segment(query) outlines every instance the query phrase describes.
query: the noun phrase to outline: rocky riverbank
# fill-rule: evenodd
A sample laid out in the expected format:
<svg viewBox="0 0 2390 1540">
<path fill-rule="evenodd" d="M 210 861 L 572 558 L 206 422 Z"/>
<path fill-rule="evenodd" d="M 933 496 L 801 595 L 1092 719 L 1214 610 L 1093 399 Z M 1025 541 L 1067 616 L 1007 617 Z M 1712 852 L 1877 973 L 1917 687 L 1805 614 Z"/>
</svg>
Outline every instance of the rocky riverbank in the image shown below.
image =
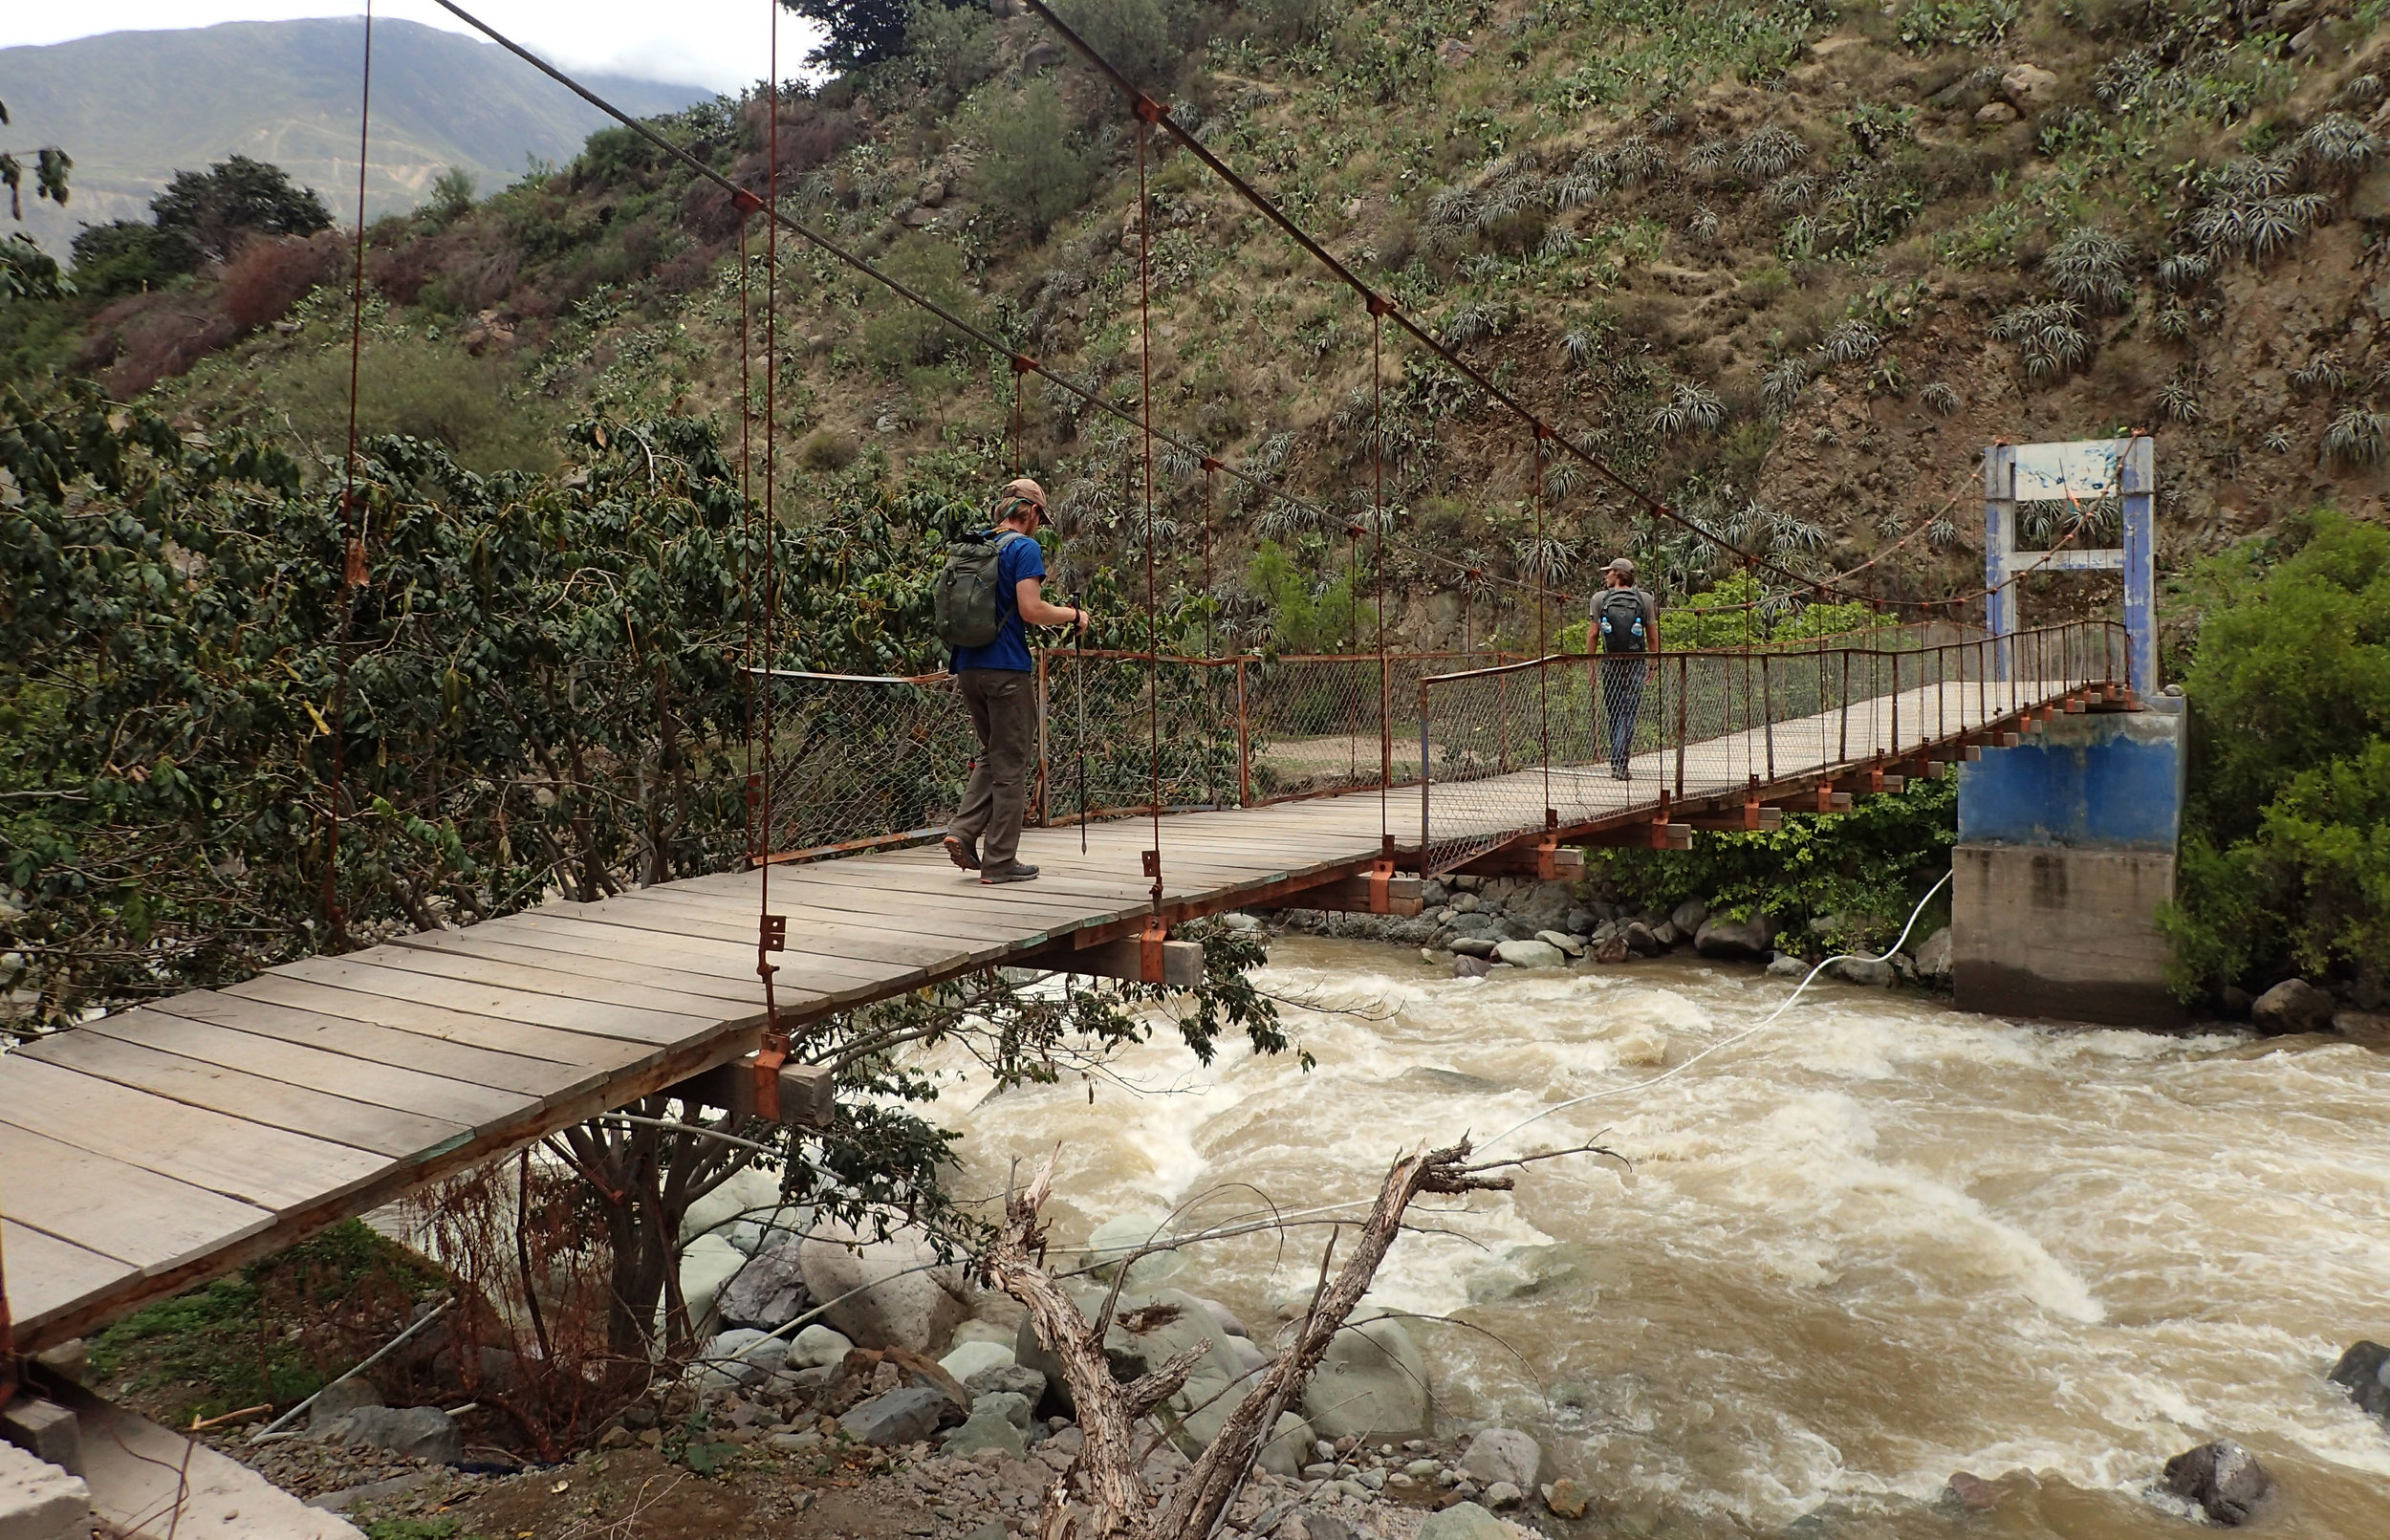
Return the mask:
<svg viewBox="0 0 2390 1540">
<path fill-rule="evenodd" d="M 1713 915 L 1700 900 L 1688 900 L 1663 912 L 1598 894 L 1586 882 L 1462 875 L 1425 882 L 1421 915 L 1403 918 L 1298 910 L 1285 911 L 1285 928 L 1333 936 L 1378 940 L 1418 946 L 1427 961 L 1447 964 L 1458 976 L 1485 975 L 1496 967 L 1609 966 L 1683 950 L 1724 961 L 1750 962 L 1797 978 L 1829 954 L 1858 949 L 1858 927 L 1835 916 L 1822 917 L 1798 933 L 1789 933 L 1768 916 Z M 1951 968 L 1951 941 L 1947 928 L 1938 927 L 1911 937 L 1909 946 L 1882 961 L 1851 957 L 1832 964 L 1828 972 L 1848 982 L 1878 987 L 1909 982 L 1946 987 Z"/>
</svg>

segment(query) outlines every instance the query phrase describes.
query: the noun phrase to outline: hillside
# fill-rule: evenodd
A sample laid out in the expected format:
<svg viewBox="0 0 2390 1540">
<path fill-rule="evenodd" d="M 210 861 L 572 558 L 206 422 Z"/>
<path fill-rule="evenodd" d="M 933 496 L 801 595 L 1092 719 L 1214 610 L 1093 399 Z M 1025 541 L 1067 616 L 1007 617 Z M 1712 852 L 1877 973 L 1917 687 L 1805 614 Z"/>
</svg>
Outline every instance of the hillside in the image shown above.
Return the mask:
<svg viewBox="0 0 2390 1540">
<path fill-rule="evenodd" d="M 354 206 L 361 21 L 347 18 L 232 23 L 199 29 L 111 33 L 61 44 L 0 50 L 0 95 L 13 117 L 11 139 L 66 146 L 76 162 L 69 208 L 28 201 L 28 229 L 62 261 L 77 226 L 139 217 L 175 169 L 197 168 L 237 153 L 280 164 L 299 183 L 315 186 L 337 208 Z M 376 215 L 413 207 L 445 167 L 462 165 L 491 192 L 523 174 L 527 158 L 569 160 L 603 115 L 489 44 L 412 22 L 385 19 L 377 25 L 374 136 L 367 205 Z M 694 88 L 622 77 L 597 77 L 592 84 L 629 110 L 645 115 L 678 110 L 705 94 Z"/>
<path fill-rule="evenodd" d="M 1976 449 L 1988 441 L 2157 433 L 2167 567 L 2324 499 L 2377 515 L 2384 488 L 2379 327 L 2390 307 L 2374 232 L 2390 214 L 2379 15 L 2293 0 L 2261 16 L 2187 5 L 1918 0 L 1897 8 L 1386 5 L 1263 0 L 1245 8 L 1081 0 L 1075 13 L 1170 95 L 1179 117 L 1369 278 L 1621 472 L 1706 526 L 1823 573 L 1901 545 L 1866 580 L 1886 598 L 1955 593 L 1980 580 Z M 377 227 L 367 420 L 444 438 L 482 466 L 550 464 L 554 424 L 586 413 L 699 412 L 734 433 L 740 364 L 736 217 L 726 196 L 611 130 L 564 170 L 466 210 Z M 1117 94 L 1063 53 L 1035 19 L 945 12 L 902 55 L 782 102 L 779 137 L 790 209 L 1065 374 L 1128 401 L 1139 379 L 1134 152 Z M 1346 526 L 1369 507 L 1369 324 L 1360 305 L 1188 157 L 1158 150 L 1153 165 L 1156 419 L 1228 462 L 1291 484 L 1324 512 L 1217 487 L 1215 596 L 1249 637 L 1285 606 L 1240 576 L 1260 540 L 1276 540 L 1321 581 L 1356 561 Z M 1597 557 L 1632 551 L 1680 594 L 1715 580 L 1716 555 L 1563 463 L 1548 463 L 1549 539 L 1534 544 L 1531 445 L 1518 424 L 1390 334 L 1384 358 L 1396 636 L 1418 645 L 1532 631 L 1524 576 L 1582 592 Z M 909 477 L 962 490 L 1002 479 L 1011 376 L 794 237 L 781 240 L 781 507 L 899 491 Z M 162 390 L 194 426 L 245 422 L 327 448 L 346 378 L 336 305 L 320 299 Z M 1024 397 L 1026 464 L 1056 489 L 1076 562 L 1125 561 L 1137 550 L 1136 447 L 1119 425 L 1032 380 Z M 673 119 L 668 132 L 748 186 L 764 181 L 762 107 L 724 102 Z M 1165 455 L 1159 539 L 1167 581 L 1200 585 L 1201 476 Z M 120 314 L 84 336 L 81 359 L 134 391 L 173 357 Z M 2028 615 L 2113 606 L 2097 578 L 2036 578 Z M 2028 526 L 2054 535 L 2078 514 L 2044 507 Z"/>
</svg>

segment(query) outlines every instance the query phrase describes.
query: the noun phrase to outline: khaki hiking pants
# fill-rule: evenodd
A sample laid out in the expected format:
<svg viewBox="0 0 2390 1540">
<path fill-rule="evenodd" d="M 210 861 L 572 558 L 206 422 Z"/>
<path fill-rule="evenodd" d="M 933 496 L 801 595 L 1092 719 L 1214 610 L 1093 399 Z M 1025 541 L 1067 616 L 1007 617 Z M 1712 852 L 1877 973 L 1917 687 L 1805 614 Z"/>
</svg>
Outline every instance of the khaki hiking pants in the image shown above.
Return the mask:
<svg viewBox="0 0 2390 1540">
<path fill-rule="evenodd" d="M 1000 669 L 965 669 L 956 678 L 981 749 L 960 807 L 950 825 L 949 834 L 977 841 L 984 869 L 999 869 L 1015 861 L 1027 799 L 1031 763 L 1036 748 L 1037 706 L 1033 673 Z"/>
</svg>

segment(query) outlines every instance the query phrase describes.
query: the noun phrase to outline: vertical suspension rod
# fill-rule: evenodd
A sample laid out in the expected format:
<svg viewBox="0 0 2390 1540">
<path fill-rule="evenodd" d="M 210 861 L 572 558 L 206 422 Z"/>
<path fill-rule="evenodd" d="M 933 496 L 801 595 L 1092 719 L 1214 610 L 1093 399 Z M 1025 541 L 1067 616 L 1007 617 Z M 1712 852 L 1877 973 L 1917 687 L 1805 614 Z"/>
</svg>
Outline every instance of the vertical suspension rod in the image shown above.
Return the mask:
<svg viewBox="0 0 2390 1540">
<path fill-rule="evenodd" d="M 367 0 L 364 14 L 363 51 L 360 79 L 359 160 L 352 284 L 352 327 L 343 489 L 340 501 L 342 531 L 341 575 L 334 645 L 336 676 L 331 726 L 333 772 L 327 804 L 328 819 L 322 899 L 334 948 L 346 947 L 345 911 L 338 895 L 337 869 L 340 836 L 340 804 L 345 784 L 345 706 L 349 671 L 349 639 L 358 591 L 367 581 L 362 521 L 359 517 L 357 476 L 366 225 L 366 203 L 373 54 L 373 5 Z"/>
</svg>

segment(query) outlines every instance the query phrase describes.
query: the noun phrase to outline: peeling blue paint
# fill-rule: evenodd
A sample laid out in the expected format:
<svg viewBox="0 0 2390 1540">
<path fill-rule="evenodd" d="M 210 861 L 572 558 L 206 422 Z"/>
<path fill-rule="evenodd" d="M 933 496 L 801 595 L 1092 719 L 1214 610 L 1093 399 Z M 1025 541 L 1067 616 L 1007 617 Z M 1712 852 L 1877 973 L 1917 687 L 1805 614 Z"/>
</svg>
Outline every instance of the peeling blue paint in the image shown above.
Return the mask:
<svg viewBox="0 0 2390 1540">
<path fill-rule="evenodd" d="M 2054 846 L 2174 852 L 2177 845 L 2184 791 L 2184 717 L 2178 710 L 2076 714 L 2054 718 L 2014 748 L 1985 748 L 1981 760 L 1961 765 L 1958 838 L 1964 843 Z"/>
</svg>

